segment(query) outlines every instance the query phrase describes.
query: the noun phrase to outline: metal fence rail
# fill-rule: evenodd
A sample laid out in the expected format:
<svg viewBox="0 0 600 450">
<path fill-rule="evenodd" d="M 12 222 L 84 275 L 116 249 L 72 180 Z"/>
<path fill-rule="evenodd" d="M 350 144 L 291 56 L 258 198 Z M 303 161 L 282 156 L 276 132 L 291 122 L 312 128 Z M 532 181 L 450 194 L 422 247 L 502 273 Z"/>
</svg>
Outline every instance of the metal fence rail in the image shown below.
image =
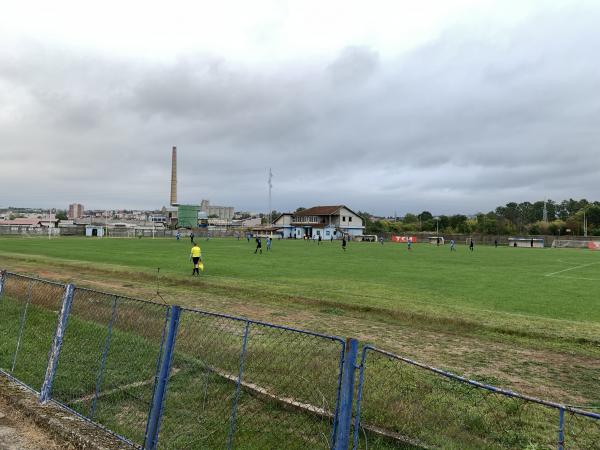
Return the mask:
<svg viewBox="0 0 600 450">
<path fill-rule="evenodd" d="M 339 338 L 229 316 L 184 309 L 180 321 L 159 444 L 160 448 L 331 448 L 334 437 L 334 419 L 338 402 L 341 379 L 341 362 L 344 356 L 344 341 Z M 192 416 L 194 420 L 181 420 Z"/>
<path fill-rule="evenodd" d="M 405 443 L 408 447 L 458 449 L 506 449 L 511 448 L 544 449 L 551 448 L 585 449 L 600 448 L 600 415 L 504 390 L 478 382 L 369 346 L 364 346 L 361 357 L 354 429 L 354 448 L 377 448 L 391 442 Z"/>
<path fill-rule="evenodd" d="M 0 271 L 0 371 L 38 393 L 42 403 L 51 400 L 109 432 L 131 446 L 148 449 L 322 449 L 345 450 L 349 448 L 407 449 L 426 448 L 462 449 L 549 448 L 587 449 L 600 448 L 600 415 L 493 387 L 366 345 L 358 359 L 358 341 L 231 316 L 155 303 Z"/>
</svg>

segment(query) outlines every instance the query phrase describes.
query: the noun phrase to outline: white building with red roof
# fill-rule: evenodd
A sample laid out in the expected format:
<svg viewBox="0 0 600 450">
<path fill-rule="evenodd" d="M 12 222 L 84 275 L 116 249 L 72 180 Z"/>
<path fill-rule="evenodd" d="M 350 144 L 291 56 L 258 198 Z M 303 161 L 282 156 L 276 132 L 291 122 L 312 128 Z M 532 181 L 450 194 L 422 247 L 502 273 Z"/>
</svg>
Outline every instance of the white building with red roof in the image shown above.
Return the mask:
<svg viewBox="0 0 600 450">
<path fill-rule="evenodd" d="M 284 238 L 292 238 L 303 239 L 305 236 L 310 239 L 318 239 L 319 235 L 323 239 L 341 239 L 343 235 L 350 236 L 363 235 L 365 228 L 363 218 L 349 208 L 344 205 L 336 205 L 332 206 L 317 206 L 293 213 L 285 213 L 276 218 L 272 225 Z"/>
</svg>

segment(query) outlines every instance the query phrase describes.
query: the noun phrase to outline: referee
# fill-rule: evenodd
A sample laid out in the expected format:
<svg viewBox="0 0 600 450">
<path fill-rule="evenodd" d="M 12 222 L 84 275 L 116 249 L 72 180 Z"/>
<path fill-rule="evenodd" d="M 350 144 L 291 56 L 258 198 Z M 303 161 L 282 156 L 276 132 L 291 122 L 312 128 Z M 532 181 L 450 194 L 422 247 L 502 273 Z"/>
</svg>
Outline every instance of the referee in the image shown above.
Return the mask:
<svg viewBox="0 0 600 450">
<path fill-rule="evenodd" d="M 199 269 L 199 262 L 201 259 L 201 249 L 198 244 L 194 242 L 193 244 L 192 242 L 192 247 L 190 255 L 190 260 L 194 261 L 193 262 L 193 269 L 192 276 L 197 275 L 195 276 L 200 276 Z"/>
</svg>

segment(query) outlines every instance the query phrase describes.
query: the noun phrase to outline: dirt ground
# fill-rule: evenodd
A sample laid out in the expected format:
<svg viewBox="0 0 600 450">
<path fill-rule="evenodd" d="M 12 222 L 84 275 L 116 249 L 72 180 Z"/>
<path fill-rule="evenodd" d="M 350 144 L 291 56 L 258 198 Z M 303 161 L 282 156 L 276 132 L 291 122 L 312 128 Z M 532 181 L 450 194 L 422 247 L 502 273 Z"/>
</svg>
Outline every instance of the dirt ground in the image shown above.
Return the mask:
<svg viewBox="0 0 600 450">
<path fill-rule="evenodd" d="M 15 408 L 8 404 L 0 395 L 0 450 L 51 450 L 69 448 L 64 442 L 58 442 L 44 430 L 29 420 Z"/>
<path fill-rule="evenodd" d="M 0 450 L 73 450 L 77 449 L 96 450 L 123 450 L 132 448 L 103 430 L 79 418 L 52 402 L 42 405 L 34 393 L 9 379 L 4 375 L 0 374 Z"/>
</svg>

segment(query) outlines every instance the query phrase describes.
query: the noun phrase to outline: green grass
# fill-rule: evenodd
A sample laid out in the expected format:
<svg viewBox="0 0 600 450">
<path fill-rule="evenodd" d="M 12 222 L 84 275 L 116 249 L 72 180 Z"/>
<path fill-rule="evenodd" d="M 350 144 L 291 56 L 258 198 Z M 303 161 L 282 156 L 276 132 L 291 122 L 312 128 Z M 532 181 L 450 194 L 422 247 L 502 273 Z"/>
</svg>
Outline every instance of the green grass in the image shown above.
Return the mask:
<svg viewBox="0 0 600 450">
<path fill-rule="evenodd" d="M 74 283 L 79 284 L 78 267 L 87 277 L 96 272 L 136 284 L 152 285 L 157 266 L 161 268 L 162 285 L 183 295 L 170 297 L 174 302 L 193 306 L 191 295 L 238 298 L 244 307 L 269 304 L 276 310 L 270 321 L 280 321 L 303 328 L 302 314 L 318 314 L 328 319 L 318 331 L 359 336 L 366 324 L 375 322 L 383 340 L 389 328 L 402 324 L 410 329 L 432 330 L 504 345 L 529 352 L 551 348 L 560 360 L 562 354 L 597 359 L 600 340 L 600 253 L 567 249 L 520 249 L 477 246 L 472 254 L 464 245 L 451 254 L 448 246 L 416 245 L 410 253 L 404 245 L 351 243 L 345 253 L 339 244 L 296 241 L 273 241 L 273 252 L 254 255 L 254 243 L 229 239 L 200 240 L 207 269 L 199 280 L 190 278 L 189 242 L 161 239 L 26 239 L 0 238 L 0 261 L 22 262 L 40 274 L 54 266 L 65 268 Z M 430 445 L 451 448 L 546 448 L 557 425 L 551 412 L 531 407 L 523 414 L 518 405 L 423 373 L 381 360 L 372 362 L 365 389 L 364 422 L 412 437 Z M 163 448 L 223 448 L 229 428 L 229 411 L 234 392 L 232 383 L 213 373 L 211 367 L 236 374 L 242 329 L 222 321 L 184 315 L 176 349 L 175 366 L 161 435 Z M 139 442 L 143 435 L 151 384 L 110 390 L 152 378 L 164 315 L 121 306 L 108 359 L 96 416 L 104 425 Z M 335 398 L 335 349 L 319 350 L 319 345 L 293 338 L 293 345 L 273 331 L 256 329 L 248 347 L 247 380 L 280 395 L 319 405 L 324 402 L 331 411 Z M 110 317 L 110 299 L 76 301 L 57 376 L 55 395 L 78 411 L 89 414 L 100 360 Z M 329 422 L 242 390 L 236 448 L 278 448 L 284 441 L 287 448 L 314 448 L 326 446 Z M 28 318 L 38 332 L 23 339 L 23 377 L 40 384 L 57 311 L 47 307 L 29 309 Z M 544 369 L 557 378 L 577 373 L 562 389 L 593 404 L 600 404 L 597 395 L 597 371 L 583 360 L 563 371 L 554 363 L 535 360 L 511 369 L 510 376 L 530 377 Z M 0 366 L 9 365 L 22 307 L 4 311 L 0 323 Z M 401 448 L 370 435 L 368 448 Z M 598 430 L 586 431 L 578 439 L 596 439 Z M 480 380 L 502 385 L 507 381 L 479 376 Z M 479 362 L 469 355 L 468 365 L 478 367 Z M 514 355 L 500 354 L 497 361 L 506 361 Z"/>
<path fill-rule="evenodd" d="M 438 311 L 459 311 L 466 319 L 471 314 L 506 314 L 529 317 L 532 321 L 541 318 L 587 323 L 600 323 L 600 252 L 565 249 L 520 249 L 477 246 L 473 254 L 462 245 L 452 254 L 447 246 L 416 245 L 411 253 L 402 245 L 388 243 L 384 246 L 364 243 L 350 243 L 347 251 L 343 253 L 338 242 L 319 245 L 302 241 L 274 241 L 272 253 L 254 256 L 252 243 L 230 239 L 213 239 L 200 242 L 207 267 L 204 279 L 225 284 L 245 282 L 257 289 L 388 310 L 400 309 Z M 13 254 L 50 257 L 59 260 L 78 261 L 82 266 L 109 265 L 152 273 L 160 266 L 162 274 L 178 277 L 187 277 L 191 271 L 188 242 L 162 239 L 96 239 L 68 238 L 48 240 L 0 238 L 0 254 Z M 552 273 L 587 264 L 581 268 L 547 276 Z"/>
</svg>

